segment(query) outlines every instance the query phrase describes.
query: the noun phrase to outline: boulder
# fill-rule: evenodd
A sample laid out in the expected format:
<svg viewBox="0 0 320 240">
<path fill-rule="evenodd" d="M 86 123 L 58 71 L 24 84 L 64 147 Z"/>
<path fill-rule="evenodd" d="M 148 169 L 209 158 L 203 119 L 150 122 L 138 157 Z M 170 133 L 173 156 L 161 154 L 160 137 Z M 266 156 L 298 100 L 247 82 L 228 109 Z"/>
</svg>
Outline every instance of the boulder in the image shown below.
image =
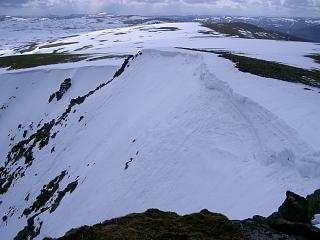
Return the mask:
<svg viewBox="0 0 320 240">
<path fill-rule="evenodd" d="M 269 218 L 270 220 L 275 221 L 279 219 L 281 219 L 293 222 L 306 223 L 310 223 L 310 219 L 308 218 L 308 214 L 307 201 L 305 198 L 298 195 L 292 192 L 288 191 L 286 193 L 286 198 L 283 204 L 279 207 L 278 212 L 272 214 Z"/>
<path fill-rule="evenodd" d="M 318 190 L 316 190 L 313 194 L 309 195 L 306 197 L 307 205 L 308 219 L 311 220 L 313 219 L 316 214 L 320 214 L 320 189 Z"/>
</svg>

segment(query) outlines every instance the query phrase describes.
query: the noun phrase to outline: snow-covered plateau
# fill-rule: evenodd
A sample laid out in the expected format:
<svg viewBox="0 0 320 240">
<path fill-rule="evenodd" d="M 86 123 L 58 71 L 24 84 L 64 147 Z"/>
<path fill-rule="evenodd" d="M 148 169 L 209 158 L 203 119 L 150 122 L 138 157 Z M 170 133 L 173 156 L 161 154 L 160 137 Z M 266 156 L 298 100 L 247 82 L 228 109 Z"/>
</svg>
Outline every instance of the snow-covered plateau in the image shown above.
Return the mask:
<svg viewBox="0 0 320 240">
<path fill-rule="evenodd" d="M 10 70 L 4 68 L 0 70 L 0 214 L 0 239 L 21 239 L 23 233 L 28 232 L 27 238 L 59 237 L 72 228 L 95 223 L 134 212 L 142 212 L 149 208 L 153 208 L 185 214 L 205 209 L 222 213 L 231 219 L 244 219 L 257 214 L 267 216 L 278 209 L 285 198 L 285 192 L 289 190 L 305 196 L 320 188 L 320 89 L 312 86 L 259 76 L 239 70 L 232 61 L 218 56 L 214 51 L 223 51 L 316 72 L 320 65 L 307 55 L 320 53 L 320 45 L 313 43 L 237 38 L 216 32 L 204 33 L 207 29 L 200 24 L 201 23 L 169 23 L 142 25 L 91 32 L 51 42 L 44 42 L 27 51 L 24 55 L 55 53 L 87 55 L 91 58 L 74 63 L 67 63 Z M 1 51 L 6 56 L 21 56 L 11 49 Z M 313 222 L 319 225 L 319 214 Z"/>
</svg>

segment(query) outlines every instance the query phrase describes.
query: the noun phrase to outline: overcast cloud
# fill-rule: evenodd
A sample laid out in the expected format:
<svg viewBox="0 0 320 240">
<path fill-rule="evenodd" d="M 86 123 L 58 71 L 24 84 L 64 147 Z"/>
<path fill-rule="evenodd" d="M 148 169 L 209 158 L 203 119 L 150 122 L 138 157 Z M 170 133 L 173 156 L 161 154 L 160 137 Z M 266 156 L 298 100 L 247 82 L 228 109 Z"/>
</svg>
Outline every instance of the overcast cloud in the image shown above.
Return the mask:
<svg viewBox="0 0 320 240">
<path fill-rule="evenodd" d="M 66 15 L 76 13 L 92 13 L 103 12 L 119 14 L 163 15 L 170 15 L 174 14 L 181 15 L 199 14 L 218 15 L 237 15 L 260 16 L 271 16 L 320 17 L 320 0 L 0 0 L 0 15 L 42 15 L 53 14 Z"/>
</svg>

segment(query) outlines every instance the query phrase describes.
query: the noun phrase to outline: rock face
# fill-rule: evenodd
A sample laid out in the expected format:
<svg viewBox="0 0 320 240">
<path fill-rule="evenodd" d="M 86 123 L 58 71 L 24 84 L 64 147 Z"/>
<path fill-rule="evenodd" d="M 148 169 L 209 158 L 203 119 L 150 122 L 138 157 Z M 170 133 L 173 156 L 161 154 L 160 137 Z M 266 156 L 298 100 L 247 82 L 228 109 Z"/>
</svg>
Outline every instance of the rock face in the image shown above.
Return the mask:
<svg viewBox="0 0 320 240">
<path fill-rule="evenodd" d="M 293 222 L 308 223 L 310 223 L 310 219 L 308 217 L 308 213 L 307 200 L 304 198 L 292 192 L 288 191 L 286 194 L 286 198 L 283 204 L 279 207 L 278 212 L 272 214 L 269 218 L 274 220 L 278 219 L 282 219 Z"/>
<path fill-rule="evenodd" d="M 316 190 L 313 194 L 309 195 L 306 197 L 307 205 L 308 215 L 308 219 L 311 220 L 313 219 L 314 215 L 319 214 L 320 214 L 320 189 L 318 190 Z"/>
<path fill-rule="evenodd" d="M 259 216 L 255 216 L 251 219 L 230 221 L 223 215 L 203 210 L 199 213 L 181 216 L 171 212 L 165 212 L 155 209 L 148 210 L 144 213 L 136 214 L 132 214 L 119 218 L 106 221 L 90 227 L 86 226 L 76 229 L 72 229 L 58 240 L 93 240 L 114 239 L 118 240 L 134 239 L 145 240 L 149 239 L 192 240 L 201 240 L 208 239 L 217 240 L 221 239 L 240 240 L 244 239 L 251 240 L 316 240 L 320 239 L 320 229 L 311 225 L 311 221 L 314 215 L 319 213 L 319 199 L 320 189 L 306 198 L 289 191 L 286 194 L 286 199 L 276 212 L 267 218 Z"/>
<path fill-rule="evenodd" d="M 320 189 L 314 192 L 314 193 L 309 195 L 305 198 L 298 195 L 292 192 L 288 191 L 286 194 L 287 197 L 283 204 L 279 207 L 278 212 L 273 213 L 269 218 L 271 220 L 277 220 L 281 219 L 292 222 L 296 222 L 301 223 L 310 224 L 316 214 L 320 214 Z"/>
<path fill-rule="evenodd" d="M 267 224 L 270 228 L 274 230 L 282 233 L 289 236 L 294 237 L 294 239 L 307 239 L 309 240 L 320 239 L 320 230 L 317 228 L 311 225 L 311 222 L 314 217 L 314 215 L 320 212 L 319 189 L 316 192 L 310 195 L 305 198 L 298 195 L 292 192 L 288 191 L 286 194 L 286 198 L 283 204 L 279 207 L 278 212 L 273 213 L 272 215 L 267 218 L 260 218 L 260 223 Z M 291 239 L 289 238 L 282 238 L 285 239 Z M 253 219 L 253 221 L 258 222 Z"/>
<path fill-rule="evenodd" d="M 311 225 L 311 220 L 313 219 L 314 215 L 320 212 L 320 201 L 319 190 L 305 198 L 289 191 L 286 194 L 286 198 L 283 204 L 279 207 L 278 212 L 274 213 L 267 218 L 256 216 L 251 219 L 249 219 L 242 221 L 234 221 L 239 224 L 241 230 L 250 240 L 269 240 L 278 239 L 289 240 L 294 239 L 311 240 L 320 239 L 320 230 L 317 228 Z"/>
</svg>

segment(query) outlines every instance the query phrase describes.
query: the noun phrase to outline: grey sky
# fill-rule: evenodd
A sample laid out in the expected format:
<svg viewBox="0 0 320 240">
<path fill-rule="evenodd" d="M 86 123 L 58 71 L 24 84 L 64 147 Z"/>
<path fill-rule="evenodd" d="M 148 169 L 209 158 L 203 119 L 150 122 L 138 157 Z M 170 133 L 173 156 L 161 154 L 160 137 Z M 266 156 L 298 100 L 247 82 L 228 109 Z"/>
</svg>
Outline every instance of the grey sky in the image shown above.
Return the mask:
<svg viewBox="0 0 320 240">
<path fill-rule="evenodd" d="M 194 14 L 225 15 L 271 16 L 291 16 L 320 17 L 320 0 L 0 0 L 0 15 L 4 15 L 8 14 L 15 15 L 42 15 L 53 14 L 66 15 L 74 13 L 90 13 L 103 12 L 122 14 L 160 15 L 166 15 L 177 14 L 181 15 Z"/>
</svg>

